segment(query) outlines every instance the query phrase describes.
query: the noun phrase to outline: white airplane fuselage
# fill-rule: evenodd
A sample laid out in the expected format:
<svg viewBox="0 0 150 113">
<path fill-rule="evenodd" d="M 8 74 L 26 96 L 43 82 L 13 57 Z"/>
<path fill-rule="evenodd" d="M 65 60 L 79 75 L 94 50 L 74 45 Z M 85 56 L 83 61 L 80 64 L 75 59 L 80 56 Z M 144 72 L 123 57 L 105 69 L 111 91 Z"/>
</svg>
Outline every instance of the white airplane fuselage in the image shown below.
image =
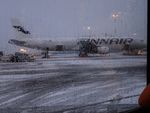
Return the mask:
<svg viewBox="0 0 150 113">
<path fill-rule="evenodd" d="M 18 46 L 30 48 L 35 49 L 44 50 L 48 49 L 50 51 L 59 51 L 60 48 L 60 51 L 75 51 L 79 50 L 79 42 L 84 39 L 67 39 L 47 40 L 32 38 L 25 38 L 23 39 L 10 39 L 9 42 L 11 44 L 17 45 Z M 91 40 L 89 41 L 93 43 L 98 47 L 102 47 L 104 46 L 109 48 L 113 51 L 114 50 L 118 51 L 122 49 L 124 46 L 124 45 L 129 43 L 131 47 L 132 48 L 136 49 L 146 48 L 146 41 L 144 40 L 129 38 L 89 38 L 91 39 L 87 38 L 83 40 Z"/>
<path fill-rule="evenodd" d="M 28 38 L 24 39 L 10 39 L 9 42 L 11 44 L 17 45 L 17 46 L 30 48 L 35 49 L 44 50 L 48 49 L 50 51 L 56 51 L 58 48 L 58 51 L 60 46 L 60 51 L 76 50 L 79 50 L 77 43 L 77 40 L 73 39 L 74 40 L 52 40 L 54 41 L 50 40 L 44 40 L 33 38 Z M 62 50 L 61 48 L 62 46 Z"/>
<path fill-rule="evenodd" d="M 127 50 L 140 50 L 144 48 L 147 48 L 147 44 L 146 40 L 141 39 L 137 39 L 130 37 L 91 37 L 87 37 L 75 38 L 77 37 L 63 38 L 64 37 L 57 39 L 59 38 L 51 38 L 47 39 L 47 40 L 42 38 L 38 39 L 39 38 L 33 38 L 32 33 L 31 35 L 30 31 L 26 30 L 18 19 L 12 19 L 12 26 L 16 34 L 15 33 L 16 37 L 15 39 L 10 39 L 8 42 L 8 43 L 23 47 L 25 47 L 35 49 L 50 51 L 77 51 L 89 53 L 107 53 L 113 51 L 121 51 L 126 45 Z"/>
</svg>

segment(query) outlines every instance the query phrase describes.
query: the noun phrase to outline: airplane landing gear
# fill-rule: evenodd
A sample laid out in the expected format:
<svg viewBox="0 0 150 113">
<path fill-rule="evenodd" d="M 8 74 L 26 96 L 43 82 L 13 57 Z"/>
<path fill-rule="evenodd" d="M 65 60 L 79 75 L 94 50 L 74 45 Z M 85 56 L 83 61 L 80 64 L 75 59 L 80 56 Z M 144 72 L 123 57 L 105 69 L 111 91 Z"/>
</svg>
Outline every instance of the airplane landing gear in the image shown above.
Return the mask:
<svg viewBox="0 0 150 113">
<path fill-rule="evenodd" d="M 45 58 L 49 58 L 48 51 L 46 51 L 45 54 Z"/>
<path fill-rule="evenodd" d="M 47 49 L 43 52 L 44 56 L 41 58 L 49 58 L 48 52 L 49 54 L 49 48 L 45 48 Z"/>
</svg>

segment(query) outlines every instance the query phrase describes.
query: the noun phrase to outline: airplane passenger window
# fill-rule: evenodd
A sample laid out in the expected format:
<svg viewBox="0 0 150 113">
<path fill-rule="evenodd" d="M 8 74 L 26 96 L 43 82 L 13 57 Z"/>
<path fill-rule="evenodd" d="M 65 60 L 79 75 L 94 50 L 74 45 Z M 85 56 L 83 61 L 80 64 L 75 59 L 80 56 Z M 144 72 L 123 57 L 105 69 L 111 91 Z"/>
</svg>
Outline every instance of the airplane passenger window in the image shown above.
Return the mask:
<svg viewBox="0 0 150 113">
<path fill-rule="evenodd" d="M 0 113 L 59 113 L 83 113 L 110 113 L 114 112 L 118 113 L 134 109 L 139 107 L 138 99 L 143 90 L 146 86 L 147 52 L 147 0 L 0 0 L 0 12 L 1 16 L 0 21 L 0 99 Z"/>
</svg>

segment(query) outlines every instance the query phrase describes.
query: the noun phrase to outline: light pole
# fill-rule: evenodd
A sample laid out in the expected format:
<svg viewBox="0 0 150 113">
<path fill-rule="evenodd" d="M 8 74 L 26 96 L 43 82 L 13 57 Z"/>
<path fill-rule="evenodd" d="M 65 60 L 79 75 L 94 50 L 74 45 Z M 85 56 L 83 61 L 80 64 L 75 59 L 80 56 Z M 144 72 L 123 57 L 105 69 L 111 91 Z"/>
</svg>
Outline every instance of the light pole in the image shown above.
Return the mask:
<svg viewBox="0 0 150 113">
<path fill-rule="evenodd" d="M 114 25 L 115 23 L 114 28 L 114 34 L 116 37 L 117 33 L 117 20 L 119 17 L 120 12 L 119 14 L 119 12 L 115 12 L 112 14 L 112 18 L 114 21 Z"/>
<path fill-rule="evenodd" d="M 91 27 L 89 25 L 87 28 L 89 35 L 89 39 L 91 36 Z"/>
</svg>

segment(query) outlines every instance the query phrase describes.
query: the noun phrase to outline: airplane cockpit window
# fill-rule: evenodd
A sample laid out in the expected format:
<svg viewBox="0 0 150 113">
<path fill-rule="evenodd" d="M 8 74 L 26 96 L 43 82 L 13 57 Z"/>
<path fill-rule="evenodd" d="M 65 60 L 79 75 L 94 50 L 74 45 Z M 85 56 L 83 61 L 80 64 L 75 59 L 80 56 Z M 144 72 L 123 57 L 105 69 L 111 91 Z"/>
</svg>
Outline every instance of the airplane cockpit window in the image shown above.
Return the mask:
<svg viewBox="0 0 150 113">
<path fill-rule="evenodd" d="M 115 112 L 117 113 L 126 111 L 140 107 L 139 98 L 143 90 L 146 86 L 147 62 L 147 4 L 148 0 L 0 0 L 0 113 L 61 113 L 110 113 Z"/>
</svg>

